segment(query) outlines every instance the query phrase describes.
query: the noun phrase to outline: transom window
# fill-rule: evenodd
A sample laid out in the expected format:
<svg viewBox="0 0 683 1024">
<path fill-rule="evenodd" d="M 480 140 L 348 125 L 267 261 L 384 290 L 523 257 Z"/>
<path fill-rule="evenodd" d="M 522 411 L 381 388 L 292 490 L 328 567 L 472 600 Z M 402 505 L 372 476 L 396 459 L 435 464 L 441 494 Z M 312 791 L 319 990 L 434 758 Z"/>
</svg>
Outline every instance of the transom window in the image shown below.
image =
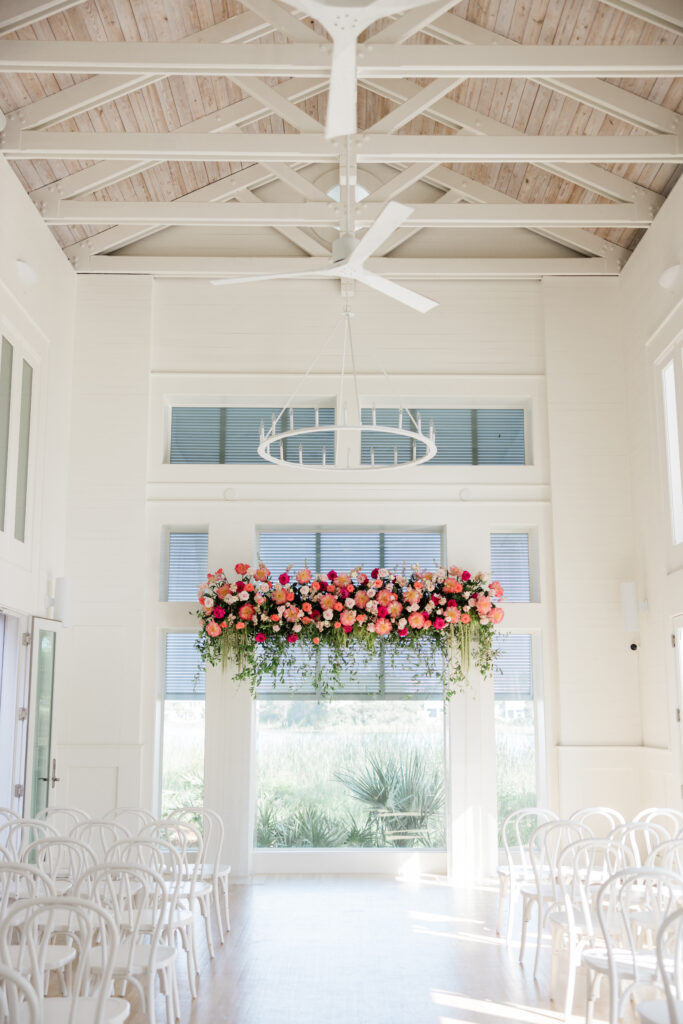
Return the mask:
<svg viewBox="0 0 683 1024">
<path fill-rule="evenodd" d="M 434 426 L 437 454 L 424 466 L 469 465 L 524 465 L 526 460 L 525 443 L 525 412 L 522 408 L 492 409 L 430 408 L 413 408 L 409 410 L 393 408 L 365 409 L 361 412 L 363 424 L 414 429 L 417 422 L 425 434 Z M 363 465 L 400 463 L 415 456 L 419 457 L 424 454 L 424 446 L 408 438 L 393 437 L 377 431 L 367 430 L 361 434 L 361 461 Z"/>
</svg>

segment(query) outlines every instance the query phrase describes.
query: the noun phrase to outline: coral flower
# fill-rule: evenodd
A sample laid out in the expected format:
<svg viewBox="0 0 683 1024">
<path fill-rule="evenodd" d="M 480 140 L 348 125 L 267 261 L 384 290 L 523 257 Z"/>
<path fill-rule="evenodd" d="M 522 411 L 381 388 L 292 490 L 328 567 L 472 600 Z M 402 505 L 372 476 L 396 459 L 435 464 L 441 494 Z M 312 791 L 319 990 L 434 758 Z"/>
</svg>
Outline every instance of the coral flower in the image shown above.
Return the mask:
<svg viewBox="0 0 683 1024">
<path fill-rule="evenodd" d="M 285 609 L 284 613 L 284 617 L 288 622 L 293 623 L 297 622 L 300 616 L 299 609 L 294 606 L 290 605 Z"/>
<path fill-rule="evenodd" d="M 270 576 L 270 572 L 264 564 L 260 564 L 254 575 L 257 580 L 261 582 L 264 582 L 268 580 Z"/>
<path fill-rule="evenodd" d="M 468 624 L 471 622 L 471 618 L 469 614 L 465 613 L 463 613 L 461 617 L 461 622 L 464 624 Z"/>
<path fill-rule="evenodd" d="M 280 605 L 285 603 L 287 600 L 287 593 L 283 588 L 277 587 L 273 592 L 273 598 L 276 604 Z"/>
<path fill-rule="evenodd" d="M 457 607 L 447 607 L 444 612 L 444 617 L 446 621 L 451 624 L 455 624 L 460 621 L 460 612 Z"/>
<path fill-rule="evenodd" d="M 336 601 L 333 607 L 335 611 L 340 612 L 344 607 L 344 606 L 341 602 L 337 601 Z"/>
<path fill-rule="evenodd" d="M 387 606 L 394 598 L 393 592 L 387 589 L 382 589 L 377 596 L 377 603 L 383 606 Z"/>
<path fill-rule="evenodd" d="M 211 620 L 206 624 L 205 630 L 208 635 L 212 637 L 216 637 L 220 635 L 221 631 L 221 627 L 216 621 Z"/>
<path fill-rule="evenodd" d="M 375 631 L 377 635 L 382 636 L 388 635 L 393 629 L 391 622 L 386 618 L 378 620 L 375 626 Z"/>
<path fill-rule="evenodd" d="M 355 603 L 356 607 L 363 609 L 367 606 L 369 599 L 368 594 L 363 591 L 359 591 L 355 596 Z"/>
<path fill-rule="evenodd" d="M 296 578 L 298 583 L 302 585 L 308 584 L 310 582 L 312 574 L 310 569 L 304 568 L 298 572 Z"/>
<path fill-rule="evenodd" d="M 279 616 L 274 613 L 270 615 L 270 620 L 275 623 L 279 622 Z"/>
<path fill-rule="evenodd" d="M 243 604 L 240 608 L 238 614 L 240 619 L 246 621 L 250 621 L 253 619 L 255 612 L 255 607 L 249 604 Z"/>
<path fill-rule="evenodd" d="M 396 618 L 402 613 L 403 607 L 401 603 L 395 600 L 388 605 L 388 610 L 389 614 L 392 618 Z"/>
<path fill-rule="evenodd" d="M 424 628 L 423 627 L 425 623 L 425 619 L 424 615 L 420 612 L 413 612 L 408 618 L 408 622 L 411 628 L 416 629 Z"/>
<path fill-rule="evenodd" d="M 241 575 L 246 574 L 250 566 L 246 563 L 237 563 L 235 566 L 235 572 Z"/>
<path fill-rule="evenodd" d="M 321 608 L 324 610 L 334 609 L 336 603 L 337 603 L 334 595 L 328 594 L 324 594 L 321 598 L 319 603 Z"/>
<path fill-rule="evenodd" d="M 413 604 L 417 602 L 420 597 L 420 592 L 413 588 L 410 588 L 405 591 L 404 598 L 408 604 Z"/>
<path fill-rule="evenodd" d="M 356 611 L 346 609 L 341 613 L 340 618 L 341 623 L 345 627 L 351 627 L 356 619 Z"/>
<path fill-rule="evenodd" d="M 231 593 L 231 589 L 229 584 L 225 584 L 216 590 L 216 594 L 219 599 L 224 599 Z"/>
<path fill-rule="evenodd" d="M 246 628 L 246 623 L 242 621 L 238 621 L 235 625 L 236 630 L 241 630 L 245 628 Z"/>
<path fill-rule="evenodd" d="M 480 615 L 487 615 L 490 611 L 492 607 L 492 602 L 488 597 L 482 596 L 478 599 L 477 605 L 478 611 Z"/>
<path fill-rule="evenodd" d="M 503 597 L 504 591 L 503 587 L 499 582 L 494 581 L 489 584 L 489 590 L 495 598 L 499 599 Z"/>
<path fill-rule="evenodd" d="M 451 576 L 449 576 L 444 580 L 443 587 L 443 593 L 458 593 L 457 587 L 460 585 L 458 580 Z"/>
<path fill-rule="evenodd" d="M 503 620 L 504 616 L 504 612 L 502 608 L 496 607 L 491 610 L 490 614 L 490 618 L 493 623 L 498 624 Z"/>
<path fill-rule="evenodd" d="M 357 617 L 356 621 L 360 623 L 363 623 L 368 620 L 366 615 L 362 613 L 361 613 L 357 615 Z"/>
<path fill-rule="evenodd" d="M 311 586 L 314 591 L 319 591 L 321 588 L 321 583 L 316 580 L 312 582 Z"/>
<path fill-rule="evenodd" d="M 312 610 L 312 605 L 308 602 L 304 602 L 302 605 L 302 610 L 307 614 L 309 614 Z"/>
<path fill-rule="evenodd" d="M 318 645 L 320 642 L 320 637 L 313 637 L 312 640 L 313 644 Z"/>
</svg>

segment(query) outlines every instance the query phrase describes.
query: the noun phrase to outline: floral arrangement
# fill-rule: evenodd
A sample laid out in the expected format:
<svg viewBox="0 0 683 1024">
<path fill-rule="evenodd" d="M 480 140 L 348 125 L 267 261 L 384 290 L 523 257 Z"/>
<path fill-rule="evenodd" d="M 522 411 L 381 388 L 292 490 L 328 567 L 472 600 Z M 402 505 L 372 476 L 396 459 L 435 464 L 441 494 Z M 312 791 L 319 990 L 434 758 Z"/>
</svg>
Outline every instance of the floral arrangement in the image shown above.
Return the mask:
<svg viewBox="0 0 683 1024">
<path fill-rule="evenodd" d="M 237 663 L 237 678 L 248 681 L 253 694 L 264 677 L 272 679 L 274 685 L 292 685 L 292 675 L 307 674 L 320 696 L 326 696 L 353 676 L 360 649 L 374 654 L 384 644 L 395 660 L 409 645 L 420 648 L 420 671 L 425 675 L 443 675 L 446 698 L 464 687 L 472 662 L 485 677 L 492 673 L 494 659 L 493 638 L 504 612 L 495 602 L 504 596 L 501 584 L 455 566 L 425 571 L 414 565 L 408 574 L 375 567 L 368 575 L 360 569 L 316 575 L 306 567 L 292 577 L 287 570 L 275 578 L 262 562 L 254 569 L 244 562 L 234 566 L 238 579 L 231 583 L 221 568 L 208 575 L 198 592 L 201 629 L 196 643 L 203 663 L 211 665 Z"/>
</svg>

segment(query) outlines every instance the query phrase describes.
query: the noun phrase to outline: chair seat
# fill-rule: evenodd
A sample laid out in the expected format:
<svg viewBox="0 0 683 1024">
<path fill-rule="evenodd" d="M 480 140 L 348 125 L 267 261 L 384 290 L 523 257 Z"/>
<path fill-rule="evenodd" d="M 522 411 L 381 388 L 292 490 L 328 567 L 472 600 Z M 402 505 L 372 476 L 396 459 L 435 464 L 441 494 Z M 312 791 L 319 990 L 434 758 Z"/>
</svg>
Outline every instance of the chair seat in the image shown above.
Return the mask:
<svg viewBox="0 0 683 1024">
<path fill-rule="evenodd" d="M 665 999 L 658 1000 L 650 1000 L 639 1003 L 636 1007 L 636 1011 L 640 1020 L 645 1024 L 671 1024 L 668 1005 Z M 683 1024 L 683 1002 L 679 1001 L 675 1001 L 676 1024 Z"/>
<path fill-rule="evenodd" d="M 77 1001 L 73 1017 L 70 1016 L 73 1002 L 72 997 L 50 997 L 42 1000 L 42 1009 L 41 1024 L 91 1024 L 95 1018 L 95 1014 L 98 1001 L 96 997 L 80 997 Z M 111 997 L 106 1000 L 104 1005 L 103 1024 L 122 1024 L 130 1016 L 130 1004 L 126 999 Z"/>
<path fill-rule="evenodd" d="M 658 972 L 656 951 L 637 952 L 635 967 L 638 974 L 643 980 L 656 977 Z M 608 958 L 606 949 L 592 948 L 583 952 L 583 962 L 592 969 L 606 974 L 608 970 Z M 620 977 L 634 977 L 634 965 L 633 956 L 630 950 L 623 950 L 615 949 L 613 954 L 616 970 Z M 665 969 L 667 965 L 665 961 Z"/>
<path fill-rule="evenodd" d="M 579 934 L 584 936 L 589 935 L 599 935 L 600 931 L 599 923 L 596 914 L 591 914 L 591 920 L 586 923 L 583 913 L 580 909 L 574 908 L 574 920 L 575 926 Z M 566 931 L 568 930 L 568 915 L 566 910 L 556 909 L 550 912 L 547 919 L 553 924 L 560 926 Z"/>
<path fill-rule="evenodd" d="M 229 865 L 219 863 L 215 866 L 216 868 L 214 873 L 214 865 L 210 863 L 205 863 L 201 874 L 203 878 L 212 878 L 215 874 L 219 877 L 223 877 L 229 875 L 231 871 L 231 866 Z"/>
<path fill-rule="evenodd" d="M 75 947 L 63 945 L 53 945 L 51 944 L 46 947 L 45 964 L 46 971 L 51 971 L 61 969 L 76 958 L 77 952 Z M 19 965 L 20 955 L 22 947 L 13 945 L 9 947 L 9 964 L 22 974 L 27 975 L 30 973 L 30 965 L 24 964 L 21 968 Z"/>
<path fill-rule="evenodd" d="M 141 974 L 147 971 L 150 961 L 151 948 L 148 944 L 137 943 L 131 954 L 130 947 L 130 940 L 124 940 L 117 950 L 114 959 L 113 973 L 117 977 Z M 158 945 L 155 954 L 155 970 L 165 967 L 175 959 L 176 951 L 174 947 Z M 94 947 L 90 954 L 90 965 L 96 971 L 102 968 L 102 947 Z"/>
<path fill-rule="evenodd" d="M 520 891 L 523 896 L 537 898 L 538 894 L 538 888 L 534 882 L 524 882 L 520 887 Z M 543 898 L 549 898 L 554 899 L 556 890 L 551 883 L 543 883 L 541 887 L 541 894 Z"/>
</svg>

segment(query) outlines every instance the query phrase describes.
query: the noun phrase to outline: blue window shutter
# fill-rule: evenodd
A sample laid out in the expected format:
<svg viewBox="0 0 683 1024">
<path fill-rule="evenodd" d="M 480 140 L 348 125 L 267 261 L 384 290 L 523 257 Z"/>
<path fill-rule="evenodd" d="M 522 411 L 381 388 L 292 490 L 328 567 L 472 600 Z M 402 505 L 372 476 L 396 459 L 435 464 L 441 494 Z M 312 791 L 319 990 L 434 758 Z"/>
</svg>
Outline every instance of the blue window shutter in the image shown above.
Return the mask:
<svg viewBox="0 0 683 1024">
<path fill-rule="evenodd" d="M 494 695 L 496 700 L 532 700 L 534 695 L 533 674 L 532 639 L 531 634 L 497 634 L 494 643 L 494 648 L 497 654 L 494 672 Z"/>
<path fill-rule="evenodd" d="M 196 601 L 198 587 L 205 581 L 208 570 L 208 534 L 195 532 L 169 532 L 167 601 Z"/>
<path fill-rule="evenodd" d="M 171 412 L 170 464 L 187 464 L 268 465 L 258 454 L 262 424 L 267 434 L 275 420 L 278 431 L 315 426 L 317 412 L 319 426 L 334 426 L 334 408 L 296 408 L 280 420 L 281 407 L 174 407 Z M 334 432 L 323 432 L 287 439 L 283 443 L 285 460 L 295 463 L 299 461 L 299 448 L 303 464 L 322 464 L 324 451 L 327 462 L 334 463 L 335 441 Z M 282 449 L 276 443 L 271 450 L 273 455 L 280 457 Z"/>
<path fill-rule="evenodd" d="M 495 533 L 490 536 L 491 570 L 491 578 L 501 583 L 504 589 L 504 600 L 514 602 L 531 602 L 531 585 L 529 535 L 525 533 Z"/>
<path fill-rule="evenodd" d="M 169 633 L 165 637 L 165 677 L 164 694 L 166 700 L 205 700 L 205 671 L 200 665 L 200 657 L 195 645 L 196 635 L 192 633 Z"/>
</svg>

